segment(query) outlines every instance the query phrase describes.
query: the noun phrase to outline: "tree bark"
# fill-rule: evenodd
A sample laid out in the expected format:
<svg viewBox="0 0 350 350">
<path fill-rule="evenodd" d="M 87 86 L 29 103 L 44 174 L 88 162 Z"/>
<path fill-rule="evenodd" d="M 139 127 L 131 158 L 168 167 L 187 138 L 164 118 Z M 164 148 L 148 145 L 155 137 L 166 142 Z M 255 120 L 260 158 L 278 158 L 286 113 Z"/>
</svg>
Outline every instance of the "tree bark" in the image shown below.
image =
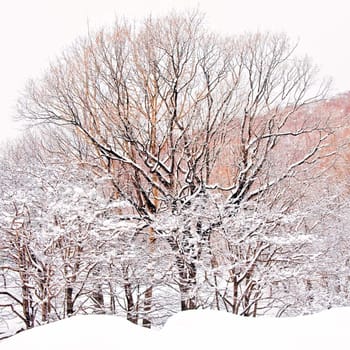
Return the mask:
<svg viewBox="0 0 350 350">
<path fill-rule="evenodd" d="M 179 286 L 181 298 L 181 310 L 183 311 L 197 309 L 197 299 L 195 295 L 194 296 L 196 285 L 196 280 L 197 270 L 194 262 L 188 263 L 184 261 L 183 257 L 177 257 L 177 265 L 179 273 Z"/>
<path fill-rule="evenodd" d="M 66 313 L 68 317 L 69 317 L 74 314 L 74 310 L 73 293 L 73 288 L 71 287 L 67 287 L 66 290 Z"/>
</svg>

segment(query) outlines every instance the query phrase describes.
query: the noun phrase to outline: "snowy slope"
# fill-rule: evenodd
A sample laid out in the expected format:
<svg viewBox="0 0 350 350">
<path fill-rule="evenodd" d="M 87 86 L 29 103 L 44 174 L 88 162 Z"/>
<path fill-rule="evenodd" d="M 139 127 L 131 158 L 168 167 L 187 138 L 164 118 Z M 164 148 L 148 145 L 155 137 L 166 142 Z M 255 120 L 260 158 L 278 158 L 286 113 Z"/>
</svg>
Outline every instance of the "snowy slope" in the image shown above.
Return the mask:
<svg viewBox="0 0 350 350">
<path fill-rule="evenodd" d="M 3 341 L 0 346 L 1 350 L 30 349 L 40 350 L 45 349 L 55 350 L 62 349 L 81 349 L 85 350 L 124 349 L 160 350 L 165 349 L 213 349 L 228 348 L 269 350 L 286 349 L 300 350 L 307 349 L 350 349 L 348 330 L 350 319 L 350 307 L 325 311 L 319 314 L 293 318 L 273 318 L 263 317 L 255 319 L 236 316 L 222 312 L 212 311 L 192 311 L 180 313 L 171 318 L 162 330 L 149 330 L 134 325 L 123 319 L 112 316 L 79 316 L 29 330 Z"/>
</svg>

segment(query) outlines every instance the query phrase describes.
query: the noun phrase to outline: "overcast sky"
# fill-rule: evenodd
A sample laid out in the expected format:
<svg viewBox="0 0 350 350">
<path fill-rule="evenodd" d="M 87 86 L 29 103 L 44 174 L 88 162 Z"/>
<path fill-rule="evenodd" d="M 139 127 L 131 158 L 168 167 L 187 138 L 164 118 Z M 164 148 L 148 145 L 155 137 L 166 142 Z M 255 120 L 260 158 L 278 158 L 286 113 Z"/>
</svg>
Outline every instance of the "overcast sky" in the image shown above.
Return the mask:
<svg viewBox="0 0 350 350">
<path fill-rule="evenodd" d="M 333 77 L 333 94 L 350 90 L 350 4 L 348 0 L 317 1 L 311 0 L 176 0 L 3 0 L 0 5 L 0 142 L 15 134 L 15 128 L 11 120 L 15 113 L 14 105 L 28 78 L 38 77 L 46 69 L 49 60 L 55 57 L 77 37 L 86 34 L 87 28 L 112 24 L 116 16 L 123 16 L 131 19 L 144 17 L 151 13 L 157 15 L 166 13 L 174 9 L 184 10 L 198 8 L 205 13 L 208 24 L 212 30 L 227 33 L 234 33 L 259 30 L 284 31 L 292 38 L 299 40 L 299 52 L 308 54 L 320 68 L 323 75 Z"/>
</svg>

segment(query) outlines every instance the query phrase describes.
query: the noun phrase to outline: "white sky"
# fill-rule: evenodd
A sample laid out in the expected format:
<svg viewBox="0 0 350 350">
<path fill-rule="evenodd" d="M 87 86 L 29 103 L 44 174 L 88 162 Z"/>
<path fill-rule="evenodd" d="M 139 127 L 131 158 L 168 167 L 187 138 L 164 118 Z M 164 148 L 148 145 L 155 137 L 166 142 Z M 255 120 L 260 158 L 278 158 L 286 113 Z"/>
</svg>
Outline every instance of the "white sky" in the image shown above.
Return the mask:
<svg viewBox="0 0 350 350">
<path fill-rule="evenodd" d="M 173 9 L 186 9 L 197 8 L 206 13 L 209 26 L 216 31 L 230 33 L 261 30 L 284 31 L 291 37 L 299 40 L 299 52 L 307 53 L 321 69 L 322 75 L 333 77 L 333 93 L 344 92 L 350 90 L 350 0 L 344 0 L 237 0 L 94 0 L 2 0 L 0 6 L 0 142 L 14 135 L 16 129 L 10 118 L 14 116 L 14 107 L 19 94 L 24 88 L 27 79 L 38 77 L 45 69 L 48 63 L 77 37 L 87 32 L 88 22 L 90 27 L 108 25 L 113 23 L 115 16 L 123 16 L 131 19 L 144 17 L 151 13 L 155 15 L 165 13 Z"/>
</svg>

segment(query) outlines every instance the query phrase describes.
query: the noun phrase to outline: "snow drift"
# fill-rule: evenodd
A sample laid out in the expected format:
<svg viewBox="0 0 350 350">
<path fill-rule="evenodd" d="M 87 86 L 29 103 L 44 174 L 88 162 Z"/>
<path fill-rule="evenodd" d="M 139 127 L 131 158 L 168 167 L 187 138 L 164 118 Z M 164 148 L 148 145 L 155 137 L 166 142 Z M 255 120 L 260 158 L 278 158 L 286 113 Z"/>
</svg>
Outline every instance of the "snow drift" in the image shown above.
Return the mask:
<svg viewBox="0 0 350 350">
<path fill-rule="evenodd" d="M 227 348 L 272 350 L 283 349 L 301 350 L 306 349 L 348 349 L 348 326 L 350 319 L 350 308 L 340 308 L 326 311 L 314 315 L 291 318 L 272 318 L 268 317 L 252 318 L 247 318 L 236 316 L 223 312 L 204 310 L 182 312 L 170 318 L 163 330 L 150 330 L 136 326 L 119 317 L 95 315 L 91 316 L 77 316 L 26 331 L 1 342 L 1 350 L 28 349 L 40 350 L 45 349 L 81 349 L 85 350 L 94 349 L 140 349 L 147 350 L 174 349 Z"/>
</svg>

